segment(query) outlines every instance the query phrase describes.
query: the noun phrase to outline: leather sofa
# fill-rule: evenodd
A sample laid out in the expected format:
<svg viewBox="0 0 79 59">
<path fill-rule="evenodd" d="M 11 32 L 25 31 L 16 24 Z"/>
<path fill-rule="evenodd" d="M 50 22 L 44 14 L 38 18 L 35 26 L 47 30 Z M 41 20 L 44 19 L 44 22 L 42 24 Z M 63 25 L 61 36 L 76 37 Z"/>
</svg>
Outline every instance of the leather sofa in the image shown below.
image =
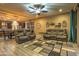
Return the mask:
<svg viewBox="0 0 79 59">
<path fill-rule="evenodd" d="M 53 29 L 49 29 L 45 32 L 47 33 L 44 33 L 43 37 L 45 38 L 43 39 L 50 40 L 56 40 L 57 30 Z"/>
<path fill-rule="evenodd" d="M 66 43 L 68 39 L 67 32 L 65 29 L 50 29 L 45 32 L 47 33 L 44 33 L 43 37 L 45 38 L 43 39 L 49 40 L 53 40 L 62 41 L 66 41 Z"/>
<path fill-rule="evenodd" d="M 36 36 L 35 33 L 29 32 L 24 32 L 22 33 L 21 33 L 17 35 L 16 36 L 16 43 L 20 44 L 31 40 L 35 39 Z"/>
<path fill-rule="evenodd" d="M 44 33 L 43 37 L 45 38 L 43 39 L 50 40 L 56 40 L 56 35 L 54 33 L 54 35 L 51 33 L 52 34 L 48 33 Z"/>
</svg>

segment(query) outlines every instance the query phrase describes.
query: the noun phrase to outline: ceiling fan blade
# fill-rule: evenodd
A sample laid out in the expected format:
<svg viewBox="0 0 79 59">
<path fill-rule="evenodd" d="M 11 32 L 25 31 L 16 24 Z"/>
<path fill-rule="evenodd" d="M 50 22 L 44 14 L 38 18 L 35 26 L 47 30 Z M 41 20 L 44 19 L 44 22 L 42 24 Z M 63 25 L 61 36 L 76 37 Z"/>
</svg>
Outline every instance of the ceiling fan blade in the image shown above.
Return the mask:
<svg viewBox="0 0 79 59">
<path fill-rule="evenodd" d="M 28 7 L 35 10 L 36 9 L 32 7 L 30 6 Z"/>
<path fill-rule="evenodd" d="M 42 9 L 46 6 L 43 5 L 39 8 Z"/>
<path fill-rule="evenodd" d="M 46 13 L 49 11 L 45 10 L 40 11 Z"/>
<path fill-rule="evenodd" d="M 45 6 L 46 5 L 36 4 L 33 6 L 38 9 L 43 9 Z"/>
<path fill-rule="evenodd" d="M 35 11 L 30 11 L 30 13 L 35 13 Z"/>
</svg>

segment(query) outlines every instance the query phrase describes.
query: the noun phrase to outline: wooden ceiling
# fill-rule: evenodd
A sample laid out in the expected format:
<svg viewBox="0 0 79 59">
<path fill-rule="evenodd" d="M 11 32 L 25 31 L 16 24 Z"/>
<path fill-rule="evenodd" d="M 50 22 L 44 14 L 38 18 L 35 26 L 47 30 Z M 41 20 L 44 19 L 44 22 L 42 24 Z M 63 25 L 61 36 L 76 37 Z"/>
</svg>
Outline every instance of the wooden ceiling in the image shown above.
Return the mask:
<svg viewBox="0 0 79 59">
<path fill-rule="evenodd" d="M 31 19 L 35 19 L 36 15 L 33 15 L 27 11 L 27 9 L 24 5 L 28 6 L 27 5 L 31 3 L 0 3 L 0 15 L 4 14 L 5 14 L 6 18 L 10 19 L 9 20 L 23 21 L 25 21 Z M 49 3 L 45 5 L 47 7 L 48 11 L 48 13 L 41 13 L 41 15 L 37 18 L 51 16 L 52 15 L 56 15 L 64 13 L 69 12 L 77 5 L 73 3 L 67 4 L 69 3 L 64 3 L 66 4 L 62 3 L 61 4 L 59 3 Z M 61 8 L 63 11 L 61 12 L 57 11 Z M 11 19 L 8 18 L 13 18 Z M 3 15 L 3 16 L 4 16 L 5 15 Z"/>
</svg>

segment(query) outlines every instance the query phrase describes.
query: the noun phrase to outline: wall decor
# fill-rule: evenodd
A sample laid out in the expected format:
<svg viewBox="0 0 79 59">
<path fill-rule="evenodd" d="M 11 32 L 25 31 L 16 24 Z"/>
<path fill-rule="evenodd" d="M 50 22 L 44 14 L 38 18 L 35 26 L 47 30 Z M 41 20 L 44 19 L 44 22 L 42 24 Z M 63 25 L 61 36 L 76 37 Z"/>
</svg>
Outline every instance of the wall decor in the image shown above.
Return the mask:
<svg viewBox="0 0 79 59">
<path fill-rule="evenodd" d="M 65 21 L 62 22 L 62 27 L 67 27 L 67 22 Z"/>
<path fill-rule="evenodd" d="M 47 21 L 46 26 L 47 27 L 49 27 L 49 23 Z"/>
<path fill-rule="evenodd" d="M 55 23 L 51 22 L 47 22 L 46 27 L 53 26 L 55 26 Z"/>
<path fill-rule="evenodd" d="M 52 26 L 53 26 L 56 24 L 54 23 L 49 24 Z"/>
<path fill-rule="evenodd" d="M 38 29 L 42 28 L 41 27 L 41 25 L 42 24 L 38 23 L 36 24 Z"/>
<path fill-rule="evenodd" d="M 59 24 L 55 25 L 56 28 L 61 28 L 61 23 L 57 23 Z"/>
</svg>

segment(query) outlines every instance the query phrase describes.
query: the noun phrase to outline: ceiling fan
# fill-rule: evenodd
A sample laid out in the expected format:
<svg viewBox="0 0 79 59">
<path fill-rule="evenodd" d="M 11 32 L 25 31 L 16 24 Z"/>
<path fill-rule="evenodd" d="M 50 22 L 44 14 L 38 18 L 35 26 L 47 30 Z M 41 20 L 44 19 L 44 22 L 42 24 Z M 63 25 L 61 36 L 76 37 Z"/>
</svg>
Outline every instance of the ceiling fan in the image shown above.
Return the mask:
<svg viewBox="0 0 79 59">
<path fill-rule="evenodd" d="M 29 8 L 27 8 L 30 13 L 40 15 L 42 13 L 47 13 L 48 11 L 46 8 L 46 6 L 42 4 L 34 4 L 27 6 Z"/>
</svg>

